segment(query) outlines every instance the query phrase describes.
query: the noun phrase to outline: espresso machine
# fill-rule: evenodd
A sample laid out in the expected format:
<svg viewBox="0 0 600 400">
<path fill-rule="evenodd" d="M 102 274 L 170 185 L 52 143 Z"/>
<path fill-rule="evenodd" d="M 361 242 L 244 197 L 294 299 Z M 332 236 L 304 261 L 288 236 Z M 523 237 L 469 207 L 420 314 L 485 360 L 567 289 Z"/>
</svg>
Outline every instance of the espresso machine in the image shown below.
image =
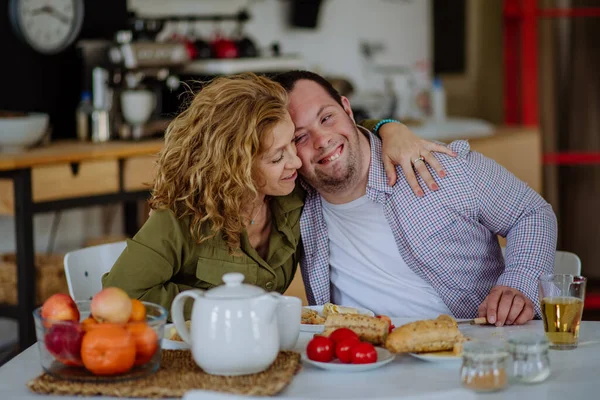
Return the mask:
<svg viewBox="0 0 600 400">
<path fill-rule="evenodd" d="M 119 138 L 136 140 L 144 138 L 162 135 L 175 111 L 170 103 L 174 94 L 180 90 L 181 82 L 175 71 L 182 66 L 190 61 L 190 56 L 184 44 L 176 42 L 160 42 L 144 40 L 134 41 L 132 31 L 119 31 L 116 36 L 116 43 L 108 49 L 108 55 L 112 78 L 110 83 L 113 102 L 112 106 L 114 123 Z"/>
<path fill-rule="evenodd" d="M 162 135 L 168 124 L 180 108 L 179 92 L 183 89 L 176 71 L 191 60 L 184 44 L 176 42 L 158 42 L 144 39 L 134 40 L 132 31 L 124 30 L 116 33 L 114 41 L 94 40 L 80 41 L 77 45 L 83 60 L 84 76 L 83 91 L 91 101 L 89 108 L 90 133 L 88 138 L 96 142 L 118 139 L 135 140 Z"/>
</svg>

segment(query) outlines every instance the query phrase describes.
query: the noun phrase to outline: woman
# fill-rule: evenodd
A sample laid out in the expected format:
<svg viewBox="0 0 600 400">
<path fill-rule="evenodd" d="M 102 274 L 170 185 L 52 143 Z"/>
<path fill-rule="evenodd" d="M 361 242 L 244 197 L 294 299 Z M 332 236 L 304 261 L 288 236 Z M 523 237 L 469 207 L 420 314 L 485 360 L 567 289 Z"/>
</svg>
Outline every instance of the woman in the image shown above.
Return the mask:
<svg viewBox="0 0 600 400">
<path fill-rule="evenodd" d="M 158 160 L 158 170 L 150 203 L 154 212 L 133 239 L 127 241 L 127 247 L 108 274 L 103 277 L 103 286 L 121 286 L 131 297 L 157 303 L 169 309 L 173 298 L 181 291 L 193 288 L 207 289 L 220 284 L 223 274 L 233 272 L 244 273 L 245 282 L 283 293 L 292 281 L 298 262 L 300 235 L 299 223 L 304 193 L 296 183 L 300 160 L 296 155 L 293 124 L 287 110 L 287 95 L 283 87 L 267 78 L 249 74 L 216 79 L 204 87 L 195 97 L 187 109 L 173 120 L 166 132 L 165 143 Z"/>
</svg>

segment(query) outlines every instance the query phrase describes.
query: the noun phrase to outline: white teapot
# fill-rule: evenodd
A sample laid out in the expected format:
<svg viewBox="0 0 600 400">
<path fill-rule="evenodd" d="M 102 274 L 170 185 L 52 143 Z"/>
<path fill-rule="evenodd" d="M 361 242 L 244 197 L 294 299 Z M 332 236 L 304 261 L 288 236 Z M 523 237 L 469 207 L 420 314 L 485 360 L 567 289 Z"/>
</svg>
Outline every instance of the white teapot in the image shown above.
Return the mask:
<svg viewBox="0 0 600 400">
<path fill-rule="evenodd" d="M 256 373 L 266 370 L 276 358 L 280 349 L 285 350 L 292 349 L 295 345 L 299 334 L 301 314 L 301 300 L 295 297 L 285 296 L 274 292 L 268 293 L 259 287 L 243 283 L 244 275 L 240 273 L 228 273 L 223 276 L 224 285 L 205 291 L 197 289 L 184 291 L 177 295 L 172 303 L 171 312 L 172 319 L 181 338 L 190 345 L 194 360 L 206 373 L 217 375 L 240 375 Z M 191 316 L 191 332 L 187 327 L 183 313 L 183 307 L 187 298 L 195 299 Z"/>
</svg>

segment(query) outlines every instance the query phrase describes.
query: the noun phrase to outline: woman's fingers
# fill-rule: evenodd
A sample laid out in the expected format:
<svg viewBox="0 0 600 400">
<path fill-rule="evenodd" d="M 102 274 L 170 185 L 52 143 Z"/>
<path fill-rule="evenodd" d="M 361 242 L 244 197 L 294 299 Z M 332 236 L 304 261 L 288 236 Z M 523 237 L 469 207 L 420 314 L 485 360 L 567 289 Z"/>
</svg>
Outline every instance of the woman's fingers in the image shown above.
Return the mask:
<svg viewBox="0 0 600 400">
<path fill-rule="evenodd" d="M 439 189 L 439 187 L 433 178 L 425 164 L 424 160 L 416 160 L 416 162 L 413 161 L 414 169 L 419 173 L 421 177 L 429 188 L 434 191 Z"/>
<path fill-rule="evenodd" d="M 433 142 L 428 141 L 424 141 L 426 149 L 431 152 L 438 152 L 446 154 L 455 158 L 458 154 L 445 145 L 440 144 Z"/>
<path fill-rule="evenodd" d="M 419 184 L 415 174 L 410 160 L 402 160 L 401 164 L 405 177 L 409 185 L 412 189 L 414 193 L 417 197 L 421 197 L 425 194 Z"/>
<path fill-rule="evenodd" d="M 397 180 L 397 174 L 395 166 L 392 160 L 388 157 L 384 155 L 383 156 L 383 161 L 389 187 L 390 186 L 394 186 Z"/>
<path fill-rule="evenodd" d="M 437 159 L 432 153 L 428 151 L 423 151 L 422 156 L 425 160 L 431 167 L 431 168 L 435 170 L 438 176 L 442 178 L 446 176 L 446 173 L 440 162 Z"/>
</svg>

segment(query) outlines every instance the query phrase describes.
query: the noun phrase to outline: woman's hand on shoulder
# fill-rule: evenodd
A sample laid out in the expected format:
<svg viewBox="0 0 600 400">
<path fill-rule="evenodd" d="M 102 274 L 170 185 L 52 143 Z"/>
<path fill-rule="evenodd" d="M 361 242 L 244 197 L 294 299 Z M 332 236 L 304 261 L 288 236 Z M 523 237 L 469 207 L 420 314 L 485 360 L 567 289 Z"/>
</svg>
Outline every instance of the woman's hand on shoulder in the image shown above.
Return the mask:
<svg viewBox="0 0 600 400">
<path fill-rule="evenodd" d="M 426 163 L 430 165 L 440 178 L 446 177 L 446 173 L 441 164 L 431 152 L 438 152 L 443 153 L 453 157 L 457 155 L 454 151 L 444 145 L 432 142 L 421 138 L 415 134 L 404 124 L 394 122 L 382 125 L 379 129 L 379 134 L 382 139 L 383 145 L 383 161 L 389 185 L 394 186 L 397 180 L 396 165 L 400 166 L 403 170 L 406 178 L 415 195 L 421 197 L 424 193 L 417 179 L 414 171 L 418 172 L 427 185 L 432 190 L 439 190 L 438 186 L 428 169 Z"/>
</svg>

